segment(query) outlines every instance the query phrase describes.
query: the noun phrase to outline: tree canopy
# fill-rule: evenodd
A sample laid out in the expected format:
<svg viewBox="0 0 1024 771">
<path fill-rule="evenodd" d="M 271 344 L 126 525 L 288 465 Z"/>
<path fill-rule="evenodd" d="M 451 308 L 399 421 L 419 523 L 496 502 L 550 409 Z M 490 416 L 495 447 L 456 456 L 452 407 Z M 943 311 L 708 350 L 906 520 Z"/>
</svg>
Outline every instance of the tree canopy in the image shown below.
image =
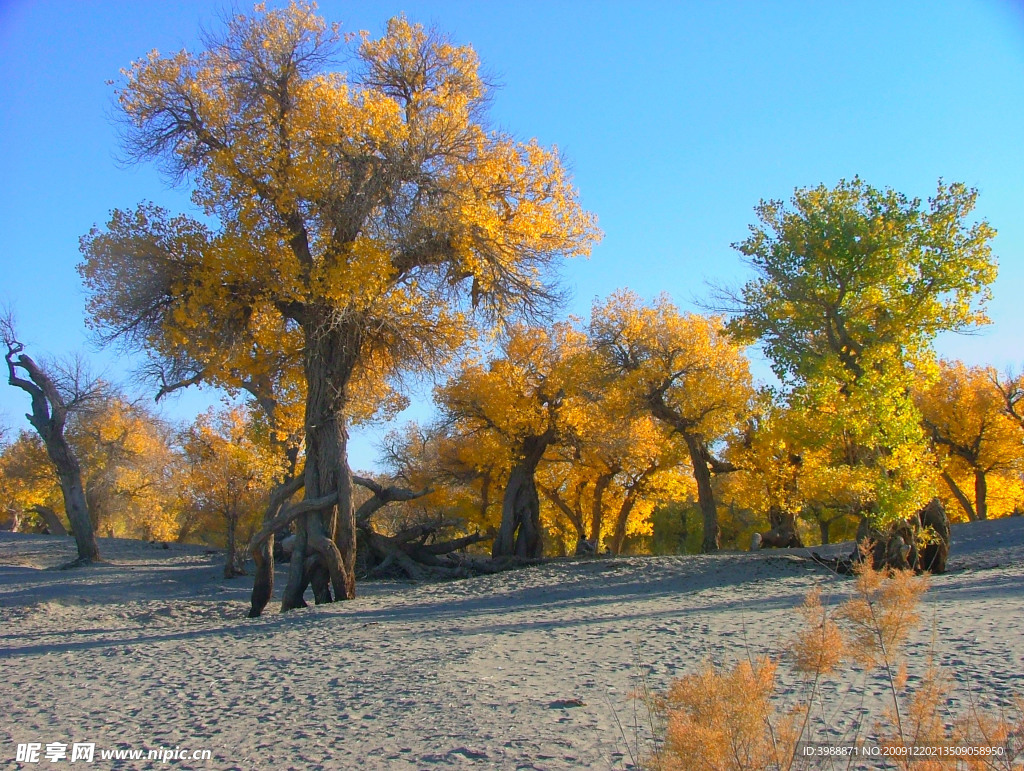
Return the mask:
<svg viewBox="0 0 1024 771">
<path fill-rule="evenodd" d="M 621 381 L 620 388 L 635 412 L 649 413 L 680 436 L 686 444 L 697 488 L 704 524 L 703 550 L 712 552 L 719 548 L 719 526 L 711 474 L 729 470 L 729 466 L 713 456 L 711 447 L 738 427 L 753 395 L 748 359 L 723 329 L 724 318 L 681 313 L 665 295 L 650 305 L 644 305 L 634 293 L 620 290 L 603 303 L 594 304 L 588 331 L 607 377 Z"/>
<path fill-rule="evenodd" d="M 303 391 L 306 500 L 324 502 L 301 517 L 284 608 L 300 606 L 309 575 L 302 566 L 309 555 L 329 569 L 335 597 L 354 597 L 354 524 L 346 444 L 358 389 L 386 392 L 386 378 L 404 368 L 441 362 L 472 330 L 470 314 L 493 320 L 546 310 L 557 297 L 548 268 L 560 257 L 587 254 L 598 233 L 593 216 L 584 211 L 557 152 L 488 128 L 483 121 L 488 94 L 475 51 L 400 17 L 390 21 L 383 37 L 343 36 L 304 3 L 231 17 L 222 36 L 207 38 L 205 51 L 146 56 L 127 69 L 117 94 L 129 160 L 156 160 L 171 180 L 189 184 L 205 222 L 144 205 L 130 212 L 115 211 L 108 226 L 83 238 L 83 274 L 94 324 L 104 336 L 147 348 L 196 379 L 238 388 L 265 371 L 300 373 L 296 387 Z M 347 75 L 330 69 L 340 49 L 348 48 L 354 67 Z"/>
<path fill-rule="evenodd" d="M 898 367 L 930 358 L 933 338 L 943 331 L 962 331 L 988 321 L 983 309 L 997 271 L 990 244 L 996 232 L 985 222 L 967 223 L 978 193 L 960 183 L 940 184 L 926 206 L 891 189 L 877 190 L 856 177 L 831 189 L 823 186 L 796 190 L 788 208 L 781 200 L 762 201 L 756 209 L 759 224 L 751 226 L 751 236 L 733 246 L 746 257 L 757 278 L 745 284 L 732 307 L 740 312 L 731 322 L 731 330 L 746 341 L 760 340 L 780 380 L 794 384 L 825 376 L 852 383 L 870 368 L 885 368 L 888 362 Z"/>
<path fill-rule="evenodd" d="M 978 194 L 960 183 L 940 184 L 927 205 L 891 190 L 877 190 L 857 178 L 832 187 L 797 189 L 788 208 L 782 201 L 763 201 L 756 209 L 760 224 L 752 226 L 749 238 L 733 246 L 747 257 L 757 276 L 730 299 L 736 312 L 729 329 L 743 342 L 760 341 L 775 371 L 789 391 L 788 397 L 807 419 L 812 446 L 830 455 L 825 465 L 855 476 L 862 513 L 882 521 L 902 517 L 920 508 L 934 493 L 932 466 L 918 411 L 910 395 L 915 380 L 934 374 L 933 338 L 941 331 L 962 331 L 987 321 L 983 308 L 997 271 L 989 243 L 996 233 L 986 222 L 968 222 Z"/>
</svg>

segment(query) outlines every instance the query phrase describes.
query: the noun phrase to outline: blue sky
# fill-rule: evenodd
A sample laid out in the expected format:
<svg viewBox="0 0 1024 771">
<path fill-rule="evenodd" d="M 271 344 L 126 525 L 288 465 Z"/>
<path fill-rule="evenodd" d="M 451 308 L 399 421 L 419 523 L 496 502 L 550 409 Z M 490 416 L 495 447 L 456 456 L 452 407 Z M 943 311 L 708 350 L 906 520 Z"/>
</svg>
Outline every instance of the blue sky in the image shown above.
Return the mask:
<svg viewBox="0 0 1024 771">
<path fill-rule="evenodd" d="M 474 46 L 493 79 L 499 82 L 491 114 L 494 123 L 520 136 L 559 146 L 568 159 L 585 206 L 598 215 L 605 236 L 590 260 L 567 263 L 563 274 L 574 298 L 567 311 L 585 315 L 592 300 L 625 285 L 648 297 L 666 290 L 683 309 L 708 295 L 707 282 L 738 285 L 749 275 L 730 244 L 744 238 L 759 198 L 788 198 L 795 188 L 860 176 L 872 185 L 927 198 L 940 176 L 979 188 L 978 214 L 996 227 L 1000 273 L 990 310 L 994 324 L 976 336 L 947 336 L 937 342 L 941 355 L 1004 368 L 1024 366 L 1024 48 L 1024 6 L 1007 0 L 933 2 L 386 2 L 321 2 L 320 11 L 347 29 L 380 33 L 387 18 L 401 12 Z M 190 210 L 187 191 L 169 189 L 152 167 L 120 167 L 110 85 L 123 67 L 155 48 L 164 52 L 195 46 L 201 26 L 216 27 L 221 3 L 63 0 L 0 0 L 0 299 L 13 305 L 33 355 L 86 351 L 113 377 L 124 380 L 131 363 L 89 347 L 84 325 L 83 294 L 76 271 L 78 238 L 115 208 L 152 200 L 171 209 Z M 21 428 L 27 403 L 24 393 L 4 385 L 0 390 L 0 423 Z M 170 417 L 187 420 L 216 396 L 191 393 L 165 408 Z M 357 469 L 374 465 L 374 430 L 354 435 L 351 460 Z M 768 370 L 755 354 L 755 371 Z"/>
</svg>

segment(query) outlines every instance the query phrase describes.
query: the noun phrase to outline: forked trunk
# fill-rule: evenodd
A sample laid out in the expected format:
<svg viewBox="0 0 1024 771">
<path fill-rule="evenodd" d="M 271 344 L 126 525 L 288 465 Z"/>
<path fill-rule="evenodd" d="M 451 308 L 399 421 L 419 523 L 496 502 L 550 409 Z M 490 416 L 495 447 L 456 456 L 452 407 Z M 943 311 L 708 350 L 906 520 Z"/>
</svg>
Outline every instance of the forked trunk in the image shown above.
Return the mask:
<svg viewBox="0 0 1024 771">
<path fill-rule="evenodd" d="M 535 483 L 534 474 L 535 468 L 524 462 L 519 463 L 511 472 L 504 497 L 502 523 L 492 549 L 492 557 L 514 556 L 522 558 L 538 558 L 542 556 L 543 548 L 540 533 L 539 506 L 539 498 Z"/>
<path fill-rule="evenodd" d="M 524 441 L 520 458 L 510 475 L 503 500 L 501 525 L 492 547 L 492 557 L 517 557 L 525 559 L 533 559 L 543 557 L 543 545 L 541 534 L 539 498 L 535 480 L 536 469 L 552 437 L 549 430 L 545 435 L 530 437 Z"/>
</svg>

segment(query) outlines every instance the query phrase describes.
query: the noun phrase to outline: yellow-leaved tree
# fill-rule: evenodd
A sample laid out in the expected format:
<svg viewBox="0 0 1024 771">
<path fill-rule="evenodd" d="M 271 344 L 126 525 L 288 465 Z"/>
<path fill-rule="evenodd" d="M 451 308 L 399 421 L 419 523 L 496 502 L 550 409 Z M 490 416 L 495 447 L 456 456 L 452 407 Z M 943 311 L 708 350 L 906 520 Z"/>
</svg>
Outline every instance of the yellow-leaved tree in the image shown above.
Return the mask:
<svg viewBox="0 0 1024 771">
<path fill-rule="evenodd" d="M 587 417 L 563 444 L 555 448 L 538 471 L 538 487 L 551 504 L 552 513 L 565 518 L 568 529 L 555 520 L 548 524 L 548 531 L 575 537 L 576 553 L 596 553 L 605 549 L 615 554 L 621 553 L 628 536 L 650 535 L 652 531 L 651 514 L 657 505 L 690 497 L 693 492 L 693 476 L 688 467 L 685 444 L 648 413 L 636 414 L 625 400 L 618 382 L 598 378 L 586 383 L 587 367 L 574 367 L 574 373 L 587 397 Z"/>
<path fill-rule="evenodd" d="M 942 479 L 950 495 L 970 521 L 1011 513 L 1024 499 L 1021 476 L 1024 471 L 1024 427 L 1008 412 L 1005 398 L 998 386 L 998 379 L 991 369 L 967 366 L 958 361 L 940 361 L 939 376 L 935 382 L 925 384 L 915 392 L 915 401 L 921 413 L 924 426 L 933 443 Z"/>
<path fill-rule="evenodd" d="M 453 378 L 435 391 L 435 401 L 460 435 L 482 434 L 488 437 L 487 447 L 497 446 L 503 455 L 507 473 L 500 526 L 492 548 L 493 557 L 539 558 L 543 553 L 540 504 L 536 481 L 537 469 L 549 448 L 564 441 L 587 420 L 586 397 L 579 392 L 574 364 L 585 351 L 585 338 L 568 323 L 558 323 L 550 330 L 520 325 L 510 329 L 498 355 L 485 364 L 469 360 Z"/>
<path fill-rule="evenodd" d="M 260 435 L 259 424 L 252 421 L 249 411 L 241 406 L 218 412 L 209 411 L 199 416 L 183 434 L 182 447 L 187 467 L 182 493 L 182 507 L 198 520 L 196 530 L 205 538 L 211 538 L 226 551 L 224 575 L 227 579 L 244 574 L 240 544 L 246 542 L 258 528 L 260 513 L 270 491 L 281 474 L 284 461 L 266 434 Z"/>
<path fill-rule="evenodd" d="M 3 508 L 4 519 L 12 531 L 29 532 L 45 528 L 50 532 L 66 532 L 66 528 L 56 512 L 63 508 L 62 492 L 42 440 L 37 434 L 22 430 L 13 441 L 3 447 L 0 457 L 0 504 Z M 54 518 L 59 528 L 53 526 Z"/>
<path fill-rule="evenodd" d="M 205 382 L 237 387 L 254 366 L 254 349 L 299 371 L 304 401 L 304 501 L 293 508 L 298 530 L 282 609 L 303 606 L 312 563 L 328 569 L 335 599 L 354 597 L 355 523 L 346 443 L 357 387 L 383 394 L 387 376 L 412 365 L 430 366 L 444 359 L 470 332 L 472 312 L 491 320 L 545 307 L 554 297 L 547 268 L 558 257 L 587 254 L 598 234 L 593 217 L 584 211 L 556 151 L 488 129 L 482 121 L 488 95 L 475 52 L 401 17 L 390 21 L 383 37 L 343 36 L 303 2 L 229 18 L 226 31 L 199 52 L 153 53 L 128 68 L 117 94 L 130 160 L 156 159 L 172 180 L 190 183 L 205 222 L 142 205 L 134 212 L 114 212 L 110 225 L 83 238 L 84 275 L 93 323 L 108 336 L 156 350 L 160 358 L 192 361 L 188 368 Z M 354 67 L 347 75 L 330 69 L 342 46 Z M 254 616 L 267 600 L 254 597 Z"/>
<path fill-rule="evenodd" d="M 704 526 L 702 551 L 716 551 L 720 546 L 717 508 L 711 474 L 734 470 L 731 465 L 713 456 L 712 446 L 740 428 L 753 394 L 748 362 L 741 349 L 723 330 L 723 318 L 681 313 L 666 295 L 647 306 L 631 291 L 618 291 L 605 302 L 594 304 L 589 329 L 590 343 L 600 356 L 607 378 L 621 381 L 619 386 L 629 395 L 634 411 L 650 414 L 682 439 L 689 455 Z"/>
<path fill-rule="evenodd" d="M 78 409 L 67 420 L 66 438 L 80 464 L 84 498 L 93 531 L 104 536 L 166 541 L 182 539 L 175 487 L 180 481 L 178 474 L 180 465 L 171 428 L 141 404 L 131 402 L 108 386 L 103 386 L 103 392 L 92 399 L 87 409 Z M 19 519 L 25 520 L 27 515 L 37 515 L 50 530 L 60 532 L 66 527 L 61 517 L 68 519 L 60 485 L 43 445 L 31 434 L 23 433 L 0 455 L 0 472 L 3 476 L 7 507 L 16 512 Z"/>
<path fill-rule="evenodd" d="M 790 405 L 784 397 L 770 388 L 759 392 L 742 431 L 731 438 L 725 457 L 738 471 L 725 477 L 723 494 L 749 508 L 768 523 L 769 531 L 759 533 L 761 546 L 788 547 L 804 545 L 798 522 L 803 519 L 818 527 L 821 543 L 830 543 L 834 534 L 843 537 L 852 536 L 857 524 L 857 518 L 872 498 L 870 474 L 864 469 L 854 466 L 832 464 L 838 451 L 834 446 L 822 443 L 817 433 L 820 429 L 816 415 Z"/>
</svg>

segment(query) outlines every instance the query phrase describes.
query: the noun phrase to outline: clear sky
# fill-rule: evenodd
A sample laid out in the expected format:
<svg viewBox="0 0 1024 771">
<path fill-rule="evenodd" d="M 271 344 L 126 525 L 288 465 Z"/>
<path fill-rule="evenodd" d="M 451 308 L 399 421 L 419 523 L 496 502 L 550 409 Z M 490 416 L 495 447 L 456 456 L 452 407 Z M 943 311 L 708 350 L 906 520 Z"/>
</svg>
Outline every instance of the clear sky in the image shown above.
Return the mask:
<svg viewBox="0 0 1024 771">
<path fill-rule="evenodd" d="M 948 336 L 937 344 L 941 355 L 1004 368 L 1024 366 L 1024 5 L 1008 0 L 900 2 L 567 2 L 352 1 L 319 3 L 323 16 L 378 35 L 389 17 L 401 12 L 475 47 L 492 79 L 500 83 L 491 114 L 495 123 L 519 136 L 558 145 L 568 158 L 586 207 L 597 214 L 605 236 L 590 260 L 567 263 L 563 278 L 575 297 L 567 311 L 585 315 L 592 300 L 625 285 L 648 297 L 666 290 L 684 310 L 708 295 L 707 282 L 738 284 L 749 274 L 729 244 L 744 239 L 759 198 L 788 198 L 796 188 L 853 177 L 925 199 L 940 177 L 979 188 L 978 214 L 996 227 L 1000 273 L 990 310 L 994 324 L 974 337 Z M 131 363 L 90 348 L 84 325 L 83 292 L 76 272 L 78 237 L 106 220 L 110 209 L 152 200 L 173 210 L 190 210 L 187 192 L 168 188 L 152 167 L 120 167 L 110 85 L 121 69 L 153 48 L 166 52 L 195 46 L 201 26 L 214 27 L 225 3 L 100 0 L 0 0 L 0 298 L 15 306 L 22 336 L 36 355 L 84 350 L 113 377 L 124 380 Z M 28 401 L 24 393 L 3 384 L 0 388 L 0 423 L 21 428 Z M 373 430 L 355 435 L 351 463 L 358 469 L 374 465 Z M 212 398 L 191 393 L 166 408 L 172 418 L 189 419 Z"/>
</svg>

